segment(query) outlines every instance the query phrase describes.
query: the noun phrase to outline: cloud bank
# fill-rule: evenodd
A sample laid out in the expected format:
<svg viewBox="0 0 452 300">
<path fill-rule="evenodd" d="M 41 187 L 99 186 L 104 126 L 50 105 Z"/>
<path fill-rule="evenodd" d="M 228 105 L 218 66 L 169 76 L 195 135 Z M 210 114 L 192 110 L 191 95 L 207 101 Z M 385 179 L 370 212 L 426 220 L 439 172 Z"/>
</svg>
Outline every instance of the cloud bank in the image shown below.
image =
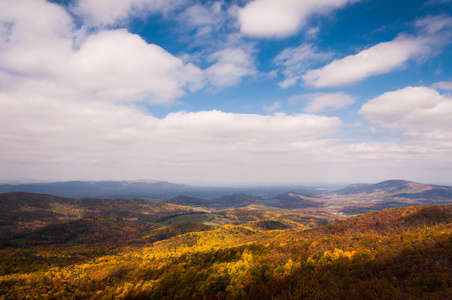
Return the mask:
<svg viewBox="0 0 452 300">
<path fill-rule="evenodd" d="M 335 110 L 349 106 L 355 102 L 354 98 L 350 95 L 344 92 L 338 92 L 336 93 L 323 93 L 310 95 L 310 99 L 308 104 L 305 108 L 304 111 L 308 113 L 317 113 L 322 112 L 326 110 Z"/>
<path fill-rule="evenodd" d="M 400 34 L 392 40 L 359 46 L 362 51 L 331 61 L 338 54 L 318 40 L 323 33 L 319 23 L 311 22 L 315 18 L 351 4 L 356 1 L 336 0 L 308 1 L 249 1 L 242 7 L 220 1 L 206 3 L 188 0 L 157 1 L 151 0 L 103 1 L 81 0 L 65 6 L 41 0 L 2 0 L 0 7 L 0 177 L 54 178 L 62 180 L 81 179 L 131 179 L 150 178 L 182 182 L 215 181 L 223 183 L 266 182 L 273 183 L 335 181 L 360 181 L 364 172 L 367 180 L 380 180 L 418 173 L 420 178 L 430 172 L 432 178 L 445 178 L 452 168 L 451 120 L 452 99 L 445 91 L 450 90 L 450 78 L 440 74 L 440 65 L 436 78 L 423 86 L 398 87 L 389 92 L 374 88 L 370 101 L 359 92 L 366 87 L 326 92 L 311 89 L 335 88 L 355 84 L 368 78 L 408 67 L 414 60 L 420 65 L 450 44 L 452 22 L 449 16 L 431 16 L 411 20 L 414 34 Z M 186 43 L 180 53 L 172 53 L 149 38 L 130 33 L 130 24 L 157 15 L 162 24 L 175 26 L 164 32 L 179 40 L 168 43 L 175 49 Z M 304 41 L 281 40 L 296 34 Z M 234 113 L 219 110 L 214 107 L 230 107 Z M 283 90 L 269 87 L 278 84 Z M 277 41 L 261 40 L 275 37 Z"/>
</svg>

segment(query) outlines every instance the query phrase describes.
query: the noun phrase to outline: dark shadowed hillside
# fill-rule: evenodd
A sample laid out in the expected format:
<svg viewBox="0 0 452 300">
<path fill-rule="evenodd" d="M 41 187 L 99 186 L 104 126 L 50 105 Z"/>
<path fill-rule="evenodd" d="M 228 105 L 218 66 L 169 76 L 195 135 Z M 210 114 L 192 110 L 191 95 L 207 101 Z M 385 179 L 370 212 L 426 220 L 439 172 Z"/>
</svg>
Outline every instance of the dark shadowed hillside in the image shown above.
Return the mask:
<svg viewBox="0 0 452 300">
<path fill-rule="evenodd" d="M 165 201 L 166 203 L 170 203 L 195 207 L 202 207 L 216 209 L 221 209 L 239 207 L 245 207 L 250 205 L 257 204 L 262 202 L 260 197 L 253 196 L 244 194 L 234 194 L 211 199 L 203 199 L 182 195 L 175 197 Z"/>
<path fill-rule="evenodd" d="M 66 198 L 43 194 L 39 194 L 19 192 L 8 193 L 0 194 L 0 227 L 2 231 L 0 238 L 9 238 L 13 235 L 29 231 L 52 224 L 59 224 L 91 216 L 113 216 L 130 220 L 151 221 L 165 217 L 191 212 L 191 208 L 167 203 L 157 202 L 141 199 L 107 199 L 79 198 Z"/>
<path fill-rule="evenodd" d="M 190 206 L 208 207 L 212 205 L 212 201 L 195 197 L 193 197 L 182 195 L 180 195 L 165 201 L 166 203 L 170 203 L 179 205 Z"/>
<path fill-rule="evenodd" d="M 295 209 L 313 207 L 317 208 L 323 206 L 323 199 L 315 196 L 316 195 L 307 195 L 290 192 L 275 196 L 271 198 L 272 203 L 268 203 L 267 205 L 287 209 Z"/>
<path fill-rule="evenodd" d="M 230 195 L 221 197 L 214 199 L 214 201 L 218 206 L 227 207 L 243 207 L 259 203 L 261 198 L 244 194 L 232 194 L 234 195 Z"/>
<path fill-rule="evenodd" d="M 152 222 L 138 222 L 125 220 L 116 216 L 108 216 L 98 215 L 68 222 L 66 223 L 51 225 L 38 229 L 28 234 L 24 234 L 21 239 L 24 244 L 29 245 L 43 245 L 66 244 L 85 244 L 108 243 L 117 244 L 141 237 L 146 233 L 160 227 Z"/>
</svg>

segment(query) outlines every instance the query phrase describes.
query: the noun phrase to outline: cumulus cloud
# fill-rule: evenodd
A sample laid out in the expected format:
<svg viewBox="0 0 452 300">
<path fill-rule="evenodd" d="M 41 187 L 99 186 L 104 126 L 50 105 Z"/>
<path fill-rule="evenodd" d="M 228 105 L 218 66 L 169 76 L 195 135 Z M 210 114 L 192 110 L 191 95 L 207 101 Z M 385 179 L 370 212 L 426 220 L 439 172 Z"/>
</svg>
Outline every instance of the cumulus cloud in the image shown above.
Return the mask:
<svg viewBox="0 0 452 300">
<path fill-rule="evenodd" d="M 7 37 L 3 41 L 0 52 L 0 68 L 7 70 L 5 74 L 11 76 L 24 76 L 42 80 L 50 80 L 57 84 L 67 86 L 89 95 L 94 95 L 101 99 L 109 101 L 133 101 L 146 100 L 152 103 L 170 103 L 185 93 L 185 90 L 196 90 L 202 86 L 203 78 L 202 70 L 189 63 L 185 63 L 155 44 L 149 44 L 137 35 L 131 34 L 124 29 L 112 30 L 105 30 L 87 36 L 77 47 L 73 47 L 78 33 L 74 28 L 71 17 L 60 6 L 42 1 L 25 1 L 18 2 L 22 5 L 14 5 L 2 1 L 0 17 L 4 24 L 13 24 L 7 27 Z M 46 17 L 42 19 L 35 18 L 37 12 Z"/>
<path fill-rule="evenodd" d="M 436 90 L 426 87 L 420 86 L 416 87 L 409 87 L 385 93 L 369 101 L 363 105 L 359 112 L 363 116 L 374 126 L 386 129 L 389 136 L 397 139 L 391 140 L 370 142 L 368 140 L 336 148 L 350 164 L 356 163 L 370 168 L 383 179 L 389 177 L 409 178 L 413 180 L 427 176 L 439 182 L 443 182 L 441 176 L 448 176 L 452 163 L 450 156 L 452 149 L 452 136 L 451 132 L 452 122 L 450 116 L 452 112 L 452 98 L 448 95 L 440 94 Z"/>
<path fill-rule="evenodd" d="M 128 32 L 124 29 L 102 30 L 87 34 L 76 29 L 72 19 L 65 9 L 58 5 L 39 0 L 25 0 L 20 2 L 4 1 L 0 4 L 0 66 L 5 72 L 4 80 L 9 76 L 16 78 L 23 76 L 51 81 L 56 85 L 66 86 L 69 90 L 74 89 L 81 93 L 85 93 L 85 99 L 95 96 L 97 100 L 120 102 L 146 101 L 153 104 L 168 104 L 189 91 L 197 91 L 207 83 L 216 89 L 237 85 L 245 77 L 257 74 L 250 47 L 225 47 L 206 56 L 211 66 L 203 70 L 189 62 L 190 58 L 184 60 L 173 55 L 157 45 L 148 43 L 139 36 Z M 102 7 L 108 2 L 86 2 L 78 2 L 82 6 L 90 5 Z M 220 13 L 221 5 L 212 4 L 208 10 Z M 39 19 L 35 17 L 37 12 L 47 18 Z M 200 23 L 207 24 L 215 20 L 206 19 Z M 206 13 L 200 8 L 196 8 L 199 14 Z M 153 5 L 168 5 L 157 1 Z M 79 39 L 79 35 L 84 35 L 84 39 Z M 138 3 L 127 2 L 132 6 Z"/>
<path fill-rule="evenodd" d="M 302 76 L 303 79 L 306 84 L 317 88 L 328 87 L 333 87 L 349 85 L 363 80 L 368 77 L 387 73 L 404 64 L 407 60 L 419 57 L 428 54 L 431 50 L 428 45 L 429 41 L 427 38 L 419 37 L 411 37 L 402 35 L 391 41 L 378 44 L 370 48 L 364 50 L 354 55 L 351 55 L 339 60 L 335 60 L 329 64 L 319 69 L 310 70 Z"/>
<path fill-rule="evenodd" d="M 257 74 L 254 64 L 254 61 L 250 53 L 240 48 L 229 48 L 217 51 L 209 56 L 208 60 L 214 63 L 211 66 L 205 70 L 206 75 L 211 85 L 217 88 L 220 88 L 237 85 L 245 77 Z"/>
<path fill-rule="evenodd" d="M 282 72 L 285 78 L 285 79 L 277 84 L 282 88 L 286 88 L 297 84 L 302 78 L 303 73 L 311 66 L 316 63 L 324 61 L 332 57 L 332 53 L 322 53 L 318 52 L 316 48 L 311 44 L 304 44 L 293 48 L 287 48 L 277 55 L 274 60 L 275 64 L 282 68 Z"/>
<path fill-rule="evenodd" d="M 51 72 L 55 69 L 54 65 L 58 65 L 68 59 L 66 53 L 71 52 L 72 46 L 72 36 L 73 24 L 71 19 L 64 9 L 57 5 L 38 0 L 10 1 L 7 0 L 0 2 L 0 27 L 2 27 L 2 43 L 0 46 L 0 67 L 4 69 L 9 69 L 11 72 L 20 73 L 32 76 L 44 76 Z M 52 57 L 53 63 L 48 60 Z M 40 19 L 35 16 L 42 16 Z"/>
<path fill-rule="evenodd" d="M 157 45 L 148 44 L 137 35 L 133 35 L 124 30 L 111 30 L 90 36 L 76 53 L 70 63 L 70 71 L 67 76 L 73 76 L 72 83 L 79 86 L 85 91 L 97 94 L 100 98 L 121 101 L 135 101 L 143 98 L 154 103 L 167 103 L 184 94 L 183 87 L 195 89 L 199 86 L 202 79 L 202 71 L 191 64 L 184 64 L 182 60 L 175 57 Z"/>
<path fill-rule="evenodd" d="M 350 95 L 344 92 L 340 92 L 336 93 L 325 93 L 313 94 L 309 96 L 309 104 L 305 107 L 304 111 L 308 113 L 317 113 L 322 112 L 326 110 L 335 110 L 349 106 L 355 102 L 354 98 Z"/>
<path fill-rule="evenodd" d="M 132 16 L 153 13 L 167 13 L 177 8 L 175 15 L 186 19 L 190 32 L 196 29 L 200 37 L 215 31 L 218 24 L 224 21 L 226 10 L 217 1 L 202 5 L 179 1 L 154 1 L 148 0 L 102 1 L 81 0 L 66 10 L 62 6 L 42 0 L 2 0 L 0 6 L 0 177 L 57 178 L 61 180 L 74 179 L 127 179 L 150 178 L 185 181 L 205 179 L 221 181 L 252 182 L 303 182 L 336 180 L 344 177 L 342 172 L 353 171 L 361 175 L 360 169 L 372 168 L 372 175 L 384 169 L 391 173 L 408 167 L 404 160 L 426 165 L 423 171 L 430 169 L 432 165 L 451 167 L 451 98 L 428 88 L 409 88 L 381 95 L 365 104 L 359 112 L 376 128 L 386 128 L 399 137 L 403 142 L 372 143 L 366 142 L 344 145 L 344 140 L 336 139 L 336 134 L 350 127 L 338 118 L 314 115 L 320 112 L 342 108 L 353 103 L 353 98 L 345 93 L 313 94 L 301 100 L 309 102 L 303 114 L 289 115 L 278 113 L 272 115 L 240 114 L 217 111 L 175 112 L 160 118 L 151 115 L 140 103 L 170 104 L 186 93 L 199 90 L 207 85 L 216 89 L 237 85 L 246 78 L 257 74 L 253 45 L 243 41 L 243 34 L 226 32 L 216 40 L 204 43 L 200 61 L 209 67 L 203 70 L 190 63 L 192 56 L 177 57 L 164 49 L 122 29 L 115 29 Z M 313 45 L 303 44 L 298 47 L 285 49 L 274 61 L 281 69 L 284 76 L 281 87 L 298 84 L 307 68 L 330 58 L 331 54 L 320 53 Z M 252 35 L 269 37 L 282 36 L 301 28 L 306 17 L 339 7 L 335 1 L 317 1 L 317 7 L 310 0 L 300 4 L 284 1 L 277 4 L 258 0 L 250 3 L 265 3 L 269 6 L 293 7 L 305 5 L 307 13 L 296 13 L 296 20 L 287 26 Z M 435 35 L 449 27 L 443 19 L 434 19 L 436 25 L 424 25 L 418 19 L 418 26 Z M 277 102 L 263 108 L 270 112 L 278 110 L 281 104 Z M 419 54 L 408 53 L 409 60 L 422 54 L 419 47 Z M 448 88 L 447 81 L 434 86 Z M 317 28 L 305 33 L 315 36 Z M 405 37 L 415 43 L 422 39 Z M 75 24 L 74 16 L 84 24 Z"/>
<path fill-rule="evenodd" d="M 356 0 L 307 0 L 303 1 L 291 0 L 282 0 L 278 1 L 268 0 L 255 0 L 248 3 L 238 11 L 238 18 L 241 28 L 241 32 L 247 35 L 267 38 L 280 37 L 284 37 L 292 35 L 299 31 L 306 23 L 307 18 L 313 15 L 327 13 L 333 10 L 344 6 L 352 2 L 356 2 Z"/>
<path fill-rule="evenodd" d="M 421 87 L 407 87 L 403 89 L 385 93 L 369 101 L 363 105 L 359 112 L 361 114 L 372 123 L 390 129 L 404 132 L 410 135 L 415 135 L 420 132 L 449 132 L 452 127 L 452 120 L 450 116 L 452 113 L 452 98 L 447 95 L 442 95 L 432 88 Z"/>
<path fill-rule="evenodd" d="M 11 167 L 12 177 L 25 164 L 28 168 L 28 174 L 33 177 L 40 174 L 34 173 L 34 168 L 51 177 L 53 164 L 73 176 L 94 177 L 99 176 L 105 178 L 106 170 L 121 168 L 122 172 L 111 172 L 112 176 L 127 178 L 128 174 L 133 174 L 133 179 L 140 175 L 144 178 L 178 178 L 180 172 L 189 172 L 180 175 L 180 179 L 192 174 L 196 179 L 205 178 L 205 172 L 218 172 L 208 178 L 225 179 L 222 174 L 235 172 L 235 167 L 247 172 L 248 176 L 282 154 L 298 159 L 301 153 L 308 155 L 315 149 L 322 148 L 328 141 L 324 140 L 338 132 L 343 125 L 339 119 L 305 114 L 289 116 L 285 115 L 263 116 L 259 115 L 226 113 L 221 111 L 183 112 L 172 113 L 161 119 L 149 115 L 145 112 L 135 108 L 94 101 L 82 104 L 77 97 L 61 100 L 54 95 L 34 94 L 35 90 L 18 90 L 14 92 L 0 92 L 0 137 L 2 144 L 0 151 L 0 163 L 3 171 Z M 53 175 L 65 179 L 65 174 L 61 171 Z M 242 165 L 236 166 L 239 161 L 243 161 Z"/>
<path fill-rule="evenodd" d="M 224 22 L 225 16 L 223 13 L 223 2 L 214 2 L 209 5 L 207 3 L 206 5 L 196 4 L 185 9 L 186 10 L 179 15 L 184 24 L 192 27 L 202 27 L 214 25 Z"/>
<path fill-rule="evenodd" d="M 193 179 L 211 178 L 221 180 L 233 177 L 235 181 L 262 175 L 262 169 L 271 164 L 291 165 L 285 159 L 306 161 L 308 156 L 318 152 L 332 142 L 330 138 L 344 126 L 340 119 L 306 114 L 265 116 L 249 114 L 237 114 L 214 111 L 172 113 L 163 118 L 156 118 L 133 103 L 144 100 L 156 104 L 171 103 L 189 90 L 197 90 L 206 82 L 217 88 L 236 85 L 245 77 L 256 75 L 251 50 L 229 47 L 216 51 L 208 56 L 209 68 L 202 70 L 191 64 L 123 29 L 99 29 L 78 39 L 80 33 L 66 10 L 55 4 L 37 0 L 9 1 L 0 1 L 0 138 L 2 142 L 0 149 L 0 176 L 40 178 L 77 179 L 81 178 L 104 179 L 111 173 L 111 179 L 150 178 L 177 180 L 187 180 L 187 174 L 193 175 Z M 105 23 L 112 22 L 107 15 L 99 18 Z M 240 176 L 234 176 L 239 168 Z M 267 178 L 273 178 L 274 174 L 269 174 Z M 256 177 L 253 181 L 265 179 Z"/>
</svg>

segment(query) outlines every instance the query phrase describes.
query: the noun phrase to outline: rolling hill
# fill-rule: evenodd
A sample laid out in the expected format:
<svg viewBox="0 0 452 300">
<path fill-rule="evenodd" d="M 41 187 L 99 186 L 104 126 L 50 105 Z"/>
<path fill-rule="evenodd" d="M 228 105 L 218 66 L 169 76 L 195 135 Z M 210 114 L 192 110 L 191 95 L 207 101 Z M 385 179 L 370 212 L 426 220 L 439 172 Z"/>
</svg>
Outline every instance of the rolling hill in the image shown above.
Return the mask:
<svg viewBox="0 0 452 300">
<path fill-rule="evenodd" d="M 10 239 L 14 235 L 25 233 L 45 226 L 64 223 L 92 216 L 113 216 L 127 220 L 154 221 L 163 217 L 167 217 L 191 212 L 192 208 L 167 203 L 155 202 L 143 199 L 117 199 L 71 198 L 58 197 L 52 195 L 18 192 L 0 194 L 0 230 L 1 228 L 0 240 Z"/>
<path fill-rule="evenodd" d="M 341 189 L 334 192 L 336 194 L 344 195 L 357 194 L 371 194 L 381 192 L 385 193 L 389 195 L 406 194 L 417 194 L 421 193 L 425 191 L 434 190 L 439 190 L 447 192 L 452 192 L 452 187 L 424 184 L 409 181 L 401 180 L 388 180 L 375 184 L 353 184 Z M 450 196 L 451 194 L 447 194 Z"/>
<path fill-rule="evenodd" d="M 219 210 L 218 209 L 236 208 L 245 207 L 252 205 L 264 205 L 270 207 L 275 207 L 285 209 L 289 209 L 310 208 L 308 207 L 318 208 L 323 206 L 323 198 L 315 195 L 300 194 L 292 192 L 281 194 L 274 196 L 261 197 L 237 193 L 216 198 L 204 199 L 182 195 L 169 199 L 164 202 L 169 203 L 194 207 L 200 207 Z"/>
<path fill-rule="evenodd" d="M 389 208 L 418 205 L 437 205 L 452 204 L 452 187 L 417 183 L 403 180 L 389 180 L 374 184 L 356 184 L 350 185 L 342 189 L 325 194 L 323 196 L 334 211 L 341 212 L 349 215 L 362 213 Z"/>
<path fill-rule="evenodd" d="M 109 199 L 87 198 L 67 198 L 50 195 L 20 192 L 0 193 L 0 244 L 6 245 L 19 244 L 35 245 L 77 243 L 93 243 L 101 241 L 127 241 L 140 239 L 152 230 L 162 226 L 172 226 L 181 223 L 198 222 L 206 225 L 243 224 L 249 222 L 268 221 L 281 223 L 292 228 L 311 228 L 338 219 L 336 215 L 314 211 L 308 212 L 284 210 L 253 204 L 261 202 L 261 198 L 240 194 L 235 194 L 210 200 L 204 200 L 199 198 L 184 196 L 177 197 L 165 202 L 156 202 L 143 199 Z M 212 213 L 195 211 L 192 207 L 178 205 L 173 203 L 196 206 L 203 205 L 216 209 Z"/>
<path fill-rule="evenodd" d="M 88 233 L 97 227 L 88 224 L 95 220 L 107 227 L 113 225 L 112 238 L 92 243 L 2 248 L 0 252 L 0 293 L 6 299 L 19 299 L 24 297 L 99 299 L 115 298 L 124 299 L 337 299 L 450 299 L 452 295 L 452 205 L 404 207 L 363 214 L 307 230 L 293 227 L 284 222 L 267 220 L 211 227 L 194 223 L 182 223 L 156 229 L 148 228 L 149 233 L 127 243 L 117 242 L 115 232 L 128 225 L 121 218 L 109 217 L 82 219 L 69 224 L 77 230 L 86 224 Z M 39 234 L 50 234 L 59 227 L 50 227 Z M 244 212 L 250 208 L 234 208 L 230 213 L 236 210 Z"/>
<path fill-rule="evenodd" d="M 272 206 L 287 209 L 294 209 L 307 208 L 311 207 L 316 208 L 322 207 L 324 205 L 323 198 L 315 195 L 300 194 L 292 192 L 281 194 L 273 197 L 268 200 L 273 203 L 267 203 L 268 206 Z"/>
</svg>

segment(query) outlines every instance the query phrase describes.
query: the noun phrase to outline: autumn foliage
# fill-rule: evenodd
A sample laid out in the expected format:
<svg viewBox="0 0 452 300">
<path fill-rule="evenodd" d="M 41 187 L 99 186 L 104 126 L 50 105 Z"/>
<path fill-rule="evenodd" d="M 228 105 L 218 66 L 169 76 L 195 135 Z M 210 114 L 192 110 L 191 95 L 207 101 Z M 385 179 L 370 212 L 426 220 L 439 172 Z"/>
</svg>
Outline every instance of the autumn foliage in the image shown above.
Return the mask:
<svg viewBox="0 0 452 300">
<path fill-rule="evenodd" d="M 0 299 L 141 299 L 452 299 L 452 206 L 403 207 L 365 214 L 309 229 L 294 225 L 293 216 L 285 220 L 283 213 L 278 220 L 273 214 L 270 218 L 213 227 L 194 223 L 183 223 L 160 228 L 142 224 L 140 228 L 113 217 L 90 217 L 89 222 L 98 222 L 112 231 L 130 231 L 129 235 L 113 234 L 107 238 L 76 244 L 4 247 L 0 252 Z M 93 230 L 95 235 L 105 234 L 105 230 Z M 35 233 L 46 236 L 46 230 Z M 76 222 L 74 234 L 78 234 Z"/>
</svg>

